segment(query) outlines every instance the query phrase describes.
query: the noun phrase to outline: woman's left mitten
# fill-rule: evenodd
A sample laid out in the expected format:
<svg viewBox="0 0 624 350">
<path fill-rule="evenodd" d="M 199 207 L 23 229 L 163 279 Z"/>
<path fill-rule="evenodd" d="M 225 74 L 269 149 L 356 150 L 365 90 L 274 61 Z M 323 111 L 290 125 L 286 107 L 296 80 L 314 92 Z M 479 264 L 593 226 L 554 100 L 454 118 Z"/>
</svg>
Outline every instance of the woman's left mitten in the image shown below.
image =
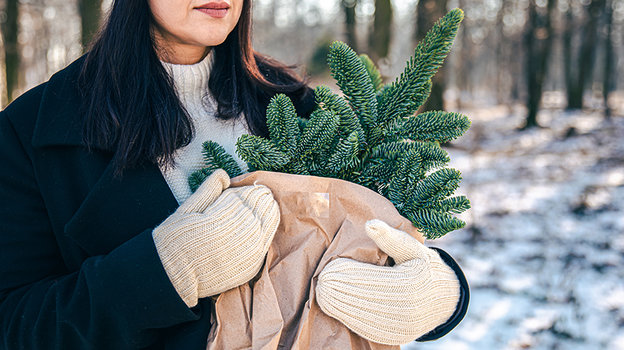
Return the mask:
<svg viewBox="0 0 624 350">
<path fill-rule="evenodd" d="M 409 343 L 439 326 L 452 316 L 457 306 L 460 295 L 459 281 L 454 271 L 444 263 L 436 251 L 428 248 L 405 232 L 393 228 L 379 220 L 372 220 L 366 223 L 366 232 L 384 252 L 394 259 L 395 266 L 381 266 L 360 262 L 345 258 L 339 258 L 329 263 L 320 273 L 316 289 L 317 301 L 324 313 L 340 321 L 355 333 L 368 340 L 382 344 L 397 345 Z"/>
</svg>

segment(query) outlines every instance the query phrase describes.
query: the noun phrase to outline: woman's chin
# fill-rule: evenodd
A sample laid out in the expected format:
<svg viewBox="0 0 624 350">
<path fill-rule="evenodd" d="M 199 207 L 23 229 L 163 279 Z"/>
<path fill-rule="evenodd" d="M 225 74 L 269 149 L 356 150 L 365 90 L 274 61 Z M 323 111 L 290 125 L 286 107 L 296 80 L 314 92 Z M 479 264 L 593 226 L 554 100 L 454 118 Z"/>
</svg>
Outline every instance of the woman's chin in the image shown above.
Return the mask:
<svg viewBox="0 0 624 350">
<path fill-rule="evenodd" d="M 220 45 L 224 43 L 227 38 L 227 36 L 217 37 L 212 36 L 212 37 L 201 40 L 202 45 L 212 47 Z"/>
</svg>

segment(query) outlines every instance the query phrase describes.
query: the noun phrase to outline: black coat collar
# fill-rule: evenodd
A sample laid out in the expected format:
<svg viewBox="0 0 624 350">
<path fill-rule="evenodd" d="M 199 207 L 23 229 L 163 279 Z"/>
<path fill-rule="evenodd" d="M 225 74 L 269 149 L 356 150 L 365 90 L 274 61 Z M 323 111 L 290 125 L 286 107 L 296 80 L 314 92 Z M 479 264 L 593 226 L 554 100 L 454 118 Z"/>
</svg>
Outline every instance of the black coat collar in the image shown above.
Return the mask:
<svg viewBox="0 0 624 350">
<path fill-rule="evenodd" d="M 77 86 L 77 80 L 84 61 L 86 56 L 83 55 L 65 68 L 59 71 L 52 76 L 47 83 L 43 93 L 37 118 L 33 134 L 32 143 L 34 147 L 40 147 L 60 145 L 64 145 L 83 146 L 82 137 L 82 116 L 79 111 L 81 99 L 80 92 Z"/>
<path fill-rule="evenodd" d="M 81 158 L 81 167 L 92 169 L 103 169 L 101 176 L 90 188 L 79 207 L 63 228 L 65 233 L 79 243 L 88 254 L 93 255 L 106 254 L 119 245 L 146 229 L 153 228 L 163 220 L 177 208 L 178 204 L 156 164 L 152 164 L 125 170 L 122 176 L 116 175 L 111 162 L 112 152 L 93 146 L 90 152 L 96 152 L 102 156 Z M 81 147 L 87 151 L 82 140 L 82 124 L 83 116 L 80 112 L 81 95 L 76 83 L 85 58 L 83 56 L 52 76 L 45 86 L 33 132 L 32 145 L 36 148 L 45 148 L 57 146 L 70 146 Z M 66 153 L 66 147 L 55 147 L 55 152 L 43 152 L 46 158 L 56 154 L 60 157 L 66 157 L 73 153 Z M 50 166 L 54 166 L 54 158 L 50 158 Z M 63 176 L 73 176 L 71 173 Z"/>
</svg>

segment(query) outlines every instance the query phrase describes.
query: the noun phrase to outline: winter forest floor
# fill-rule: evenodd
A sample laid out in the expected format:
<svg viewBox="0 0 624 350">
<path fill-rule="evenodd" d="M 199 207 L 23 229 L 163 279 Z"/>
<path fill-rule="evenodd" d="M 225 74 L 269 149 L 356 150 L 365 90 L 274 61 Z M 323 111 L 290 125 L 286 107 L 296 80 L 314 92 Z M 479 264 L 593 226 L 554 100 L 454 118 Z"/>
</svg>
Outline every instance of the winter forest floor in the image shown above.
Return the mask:
<svg viewBox="0 0 624 350">
<path fill-rule="evenodd" d="M 600 112 L 567 112 L 560 110 L 545 110 L 539 114 L 540 123 L 548 128 L 517 131 L 523 122 L 524 111 L 520 109 L 511 113 L 505 108 L 496 108 L 462 111 L 473 120 L 472 128 L 448 149 L 452 166 L 462 171 L 463 181 L 459 192 L 468 195 L 473 208 L 462 215 L 468 227 L 431 243 L 448 251 L 463 267 L 470 285 L 472 294 L 467 316 L 455 330 L 440 340 L 426 344 L 414 343 L 404 346 L 403 350 L 424 349 L 602 349 L 624 349 L 624 116 L 615 116 L 608 123 Z"/>
</svg>

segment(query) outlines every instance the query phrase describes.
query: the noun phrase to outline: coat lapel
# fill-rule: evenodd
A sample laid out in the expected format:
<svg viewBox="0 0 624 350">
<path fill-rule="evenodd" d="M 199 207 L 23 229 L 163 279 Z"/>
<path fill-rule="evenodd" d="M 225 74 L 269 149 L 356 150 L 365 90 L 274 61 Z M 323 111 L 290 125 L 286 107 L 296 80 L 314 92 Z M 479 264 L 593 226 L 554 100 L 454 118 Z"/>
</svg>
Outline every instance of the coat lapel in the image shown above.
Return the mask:
<svg viewBox="0 0 624 350">
<path fill-rule="evenodd" d="M 82 140 L 82 116 L 79 110 L 81 95 L 76 84 L 85 56 L 82 56 L 64 69 L 54 74 L 46 84 L 33 133 L 32 143 L 35 148 L 44 150 L 45 157 L 44 166 L 49 172 L 41 172 L 64 180 L 42 179 L 51 186 L 65 183 L 52 201 L 58 203 L 75 196 L 79 192 L 79 205 L 63 215 L 64 233 L 68 236 L 90 255 L 106 254 L 121 244 L 147 229 L 151 229 L 160 223 L 177 208 L 178 204 L 157 166 L 153 164 L 138 168 L 126 170 L 122 176 L 115 176 L 109 151 L 93 147 L 91 156 L 85 156 L 87 150 Z M 104 169 L 98 179 L 97 175 L 84 186 L 72 186 L 71 180 L 85 184 L 83 178 L 78 178 L 85 168 L 94 171 Z M 59 169 L 59 164 L 70 164 L 76 169 Z M 69 163 L 67 158 L 75 155 L 76 146 L 82 156 L 73 158 Z"/>
<path fill-rule="evenodd" d="M 77 86 L 77 80 L 85 58 L 85 54 L 62 70 L 54 74 L 47 83 L 42 98 L 33 134 L 32 143 L 34 147 L 41 147 L 57 145 L 66 145 L 83 146 L 82 137 L 82 116 L 78 110 L 80 105 L 81 98 L 81 94 Z"/>
<path fill-rule="evenodd" d="M 177 209 L 178 204 L 156 165 L 126 171 L 122 177 L 115 176 L 111 163 L 91 190 L 74 215 L 65 226 L 65 233 L 75 241 L 90 255 L 99 255 L 108 253 L 118 246 L 147 229 L 151 230 Z"/>
</svg>

